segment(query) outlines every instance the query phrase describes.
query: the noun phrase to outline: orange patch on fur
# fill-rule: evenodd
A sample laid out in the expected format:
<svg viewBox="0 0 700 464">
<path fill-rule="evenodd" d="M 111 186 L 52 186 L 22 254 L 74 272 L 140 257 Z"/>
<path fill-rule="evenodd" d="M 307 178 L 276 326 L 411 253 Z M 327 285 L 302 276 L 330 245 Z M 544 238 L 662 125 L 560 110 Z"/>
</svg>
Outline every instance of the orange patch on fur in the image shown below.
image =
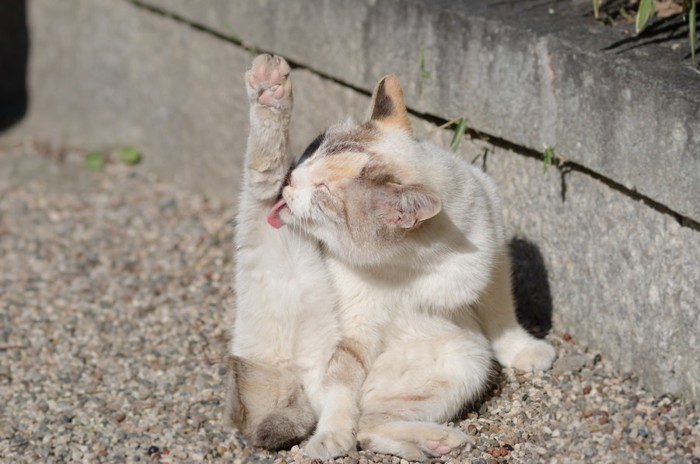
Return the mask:
<svg viewBox="0 0 700 464">
<path fill-rule="evenodd" d="M 340 184 L 347 180 L 351 180 L 359 176 L 367 160 L 367 155 L 361 154 L 340 154 L 322 158 L 314 168 L 312 175 L 312 180 L 315 184 L 326 183 Z"/>
</svg>

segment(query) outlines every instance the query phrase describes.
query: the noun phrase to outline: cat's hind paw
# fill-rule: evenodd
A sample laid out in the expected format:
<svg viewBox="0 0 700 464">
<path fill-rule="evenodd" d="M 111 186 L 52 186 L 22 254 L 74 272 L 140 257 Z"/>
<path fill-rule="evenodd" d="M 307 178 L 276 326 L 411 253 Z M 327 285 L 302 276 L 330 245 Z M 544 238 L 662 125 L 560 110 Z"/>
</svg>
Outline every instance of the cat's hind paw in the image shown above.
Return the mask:
<svg viewBox="0 0 700 464">
<path fill-rule="evenodd" d="M 322 431 L 314 434 L 304 448 L 304 454 L 311 459 L 318 459 L 325 460 L 337 457 L 346 454 L 350 451 L 356 450 L 356 437 L 352 432 L 334 431 Z"/>
<path fill-rule="evenodd" d="M 291 110 L 292 102 L 292 89 L 290 75 L 291 68 L 283 58 L 277 55 L 261 54 L 254 59 L 250 70 L 247 71 L 245 77 L 247 93 L 250 101 L 252 105 L 257 105 L 279 111 L 286 111 Z"/>
<path fill-rule="evenodd" d="M 468 437 L 466 434 L 455 428 L 449 427 L 442 427 L 442 433 L 433 436 L 429 436 L 424 443 L 423 448 L 427 456 L 436 456 L 448 454 L 455 449 L 463 447 L 468 442 Z"/>
<path fill-rule="evenodd" d="M 532 340 L 514 356 L 510 366 L 519 370 L 527 372 L 542 370 L 546 370 L 550 368 L 556 356 L 554 348 L 547 342 L 543 340 Z"/>
</svg>

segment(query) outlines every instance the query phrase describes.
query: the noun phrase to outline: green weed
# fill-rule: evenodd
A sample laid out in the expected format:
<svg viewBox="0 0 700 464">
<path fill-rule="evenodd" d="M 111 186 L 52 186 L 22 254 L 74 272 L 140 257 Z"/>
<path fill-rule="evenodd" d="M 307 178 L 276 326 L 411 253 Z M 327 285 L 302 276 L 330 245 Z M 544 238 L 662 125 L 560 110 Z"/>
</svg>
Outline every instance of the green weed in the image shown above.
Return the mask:
<svg viewBox="0 0 700 464">
<path fill-rule="evenodd" d="M 649 19 L 653 16 L 655 10 L 653 0 L 640 0 L 635 21 L 635 30 L 638 35 L 644 28 Z"/>
<path fill-rule="evenodd" d="M 419 51 L 419 68 L 421 76 L 424 79 L 429 79 L 432 75 L 432 73 L 425 68 L 425 56 L 424 47 L 421 47 Z"/>
<path fill-rule="evenodd" d="M 107 161 L 107 157 L 104 152 L 98 150 L 94 150 L 89 152 L 85 156 L 83 166 L 87 169 L 93 171 L 98 171 L 103 169 Z"/>
<path fill-rule="evenodd" d="M 467 125 L 466 118 L 461 117 L 454 121 L 456 125 L 453 137 L 450 144 L 450 150 L 456 153 L 458 149 L 459 144 L 466 129 Z"/>
<path fill-rule="evenodd" d="M 686 3 L 686 7 L 688 12 L 689 28 L 689 38 L 691 50 L 692 63 L 696 64 L 696 58 L 695 54 L 696 48 L 696 16 L 697 0 L 688 0 Z M 688 3 L 690 3 L 689 8 Z"/>
<path fill-rule="evenodd" d="M 130 145 L 126 145 L 118 148 L 115 152 L 117 159 L 121 162 L 128 165 L 133 165 L 138 164 L 141 160 L 141 155 L 139 151 L 134 147 Z"/>
<path fill-rule="evenodd" d="M 543 172 L 546 174 L 550 166 L 552 166 L 555 162 L 556 156 L 553 147 L 547 146 L 544 148 L 543 159 Z"/>
<path fill-rule="evenodd" d="M 141 152 L 135 147 L 131 145 L 124 145 L 115 149 L 99 150 L 98 149 L 87 152 L 84 157 L 83 164 L 84 168 L 93 171 L 98 171 L 103 170 L 108 163 L 117 161 L 130 166 L 136 165 L 141 162 L 142 158 Z"/>
</svg>

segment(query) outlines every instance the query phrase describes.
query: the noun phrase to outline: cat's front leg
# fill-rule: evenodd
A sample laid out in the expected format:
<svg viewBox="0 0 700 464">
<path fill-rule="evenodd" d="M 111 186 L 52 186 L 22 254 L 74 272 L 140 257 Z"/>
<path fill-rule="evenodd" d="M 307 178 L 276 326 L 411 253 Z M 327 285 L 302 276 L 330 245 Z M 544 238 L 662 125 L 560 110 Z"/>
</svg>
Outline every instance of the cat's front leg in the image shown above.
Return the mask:
<svg viewBox="0 0 700 464">
<path fill-rule="evenodd" d="M 330 360 L 324 377 L 322 391 L 322 408 L 316 429 L 303 451 L 309 458 L 327 460 L 345 454 L 356 449 L 357 443 L 357 428 L 360 414 L 359 405 L 360 391 L 363 383 L 367 376 L 371 356 L 367 345 L 361 341 L 347 338 L 338 344 L 333 355 Z"/>
<path fill-rule="evenodd" d="M 250 70 L 246 71 L 245 82 L 250 104 L 250 130 L 245 162 L 247 189 L 255 198 L 265 201 L 274 200 L 278 194 L 292 161 L 289 145 L 289 126 L 293 104 L 292 84 L 290 77 L 290 67 L 282 57 L 263 54 L 254 59 Z"/>
</svg>

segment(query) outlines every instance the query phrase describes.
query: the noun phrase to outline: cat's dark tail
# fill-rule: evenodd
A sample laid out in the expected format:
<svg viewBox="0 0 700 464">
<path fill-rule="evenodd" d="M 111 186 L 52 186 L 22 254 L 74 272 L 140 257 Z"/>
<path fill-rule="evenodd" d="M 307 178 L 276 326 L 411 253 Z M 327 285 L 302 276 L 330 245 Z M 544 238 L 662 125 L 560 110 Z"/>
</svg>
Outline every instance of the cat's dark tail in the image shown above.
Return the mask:
<svg viewBox="0 0 700 464">
<path fill-rule="evenodd" d="M 315 426 L 315 418 L 310 408 L 305 408 L 297 406 L 292 406 L 272 412 L 261 421 L 256 430 L 254 441 L 256 445 L 269 450 L 273 450 L 288 449 L 304 440 L 313 430 Z"/>
</svg>

